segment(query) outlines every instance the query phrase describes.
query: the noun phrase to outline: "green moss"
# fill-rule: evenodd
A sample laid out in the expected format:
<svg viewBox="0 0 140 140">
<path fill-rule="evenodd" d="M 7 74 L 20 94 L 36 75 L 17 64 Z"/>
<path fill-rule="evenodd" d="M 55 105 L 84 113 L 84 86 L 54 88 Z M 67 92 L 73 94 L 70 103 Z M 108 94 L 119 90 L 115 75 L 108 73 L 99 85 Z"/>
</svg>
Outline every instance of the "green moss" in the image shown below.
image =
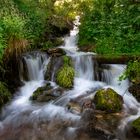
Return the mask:
<svg viewBox="0 0 140 140">
<path fill-rule="evenodd" d="M 11 96 L 11 94 L 4 83 L 0 82 L 0 107 L 2 107 L 2 105 L 10 100 Z"/>
<path fill-rule="evenodd" d="M 71 58 L 68 56 L 64 55 L 63 57 L 63 61 L 64 65 L 69 66 L 73 65 L 72 64 Z"/>
<path fill-rule="evenodd" d="M 140 116 L 139 118 L 134 121 L 133 120 L 132 127 L 134 131 L 133 132 L 138 135 L 140 136 Z"/>
<path fill-rule="evenodd" d="M 60 69 L 57 73 L 56 80 L 58 85 L 59 85 L 65 88 L 71 88 L 73 86 L 74 76 L 75 75 L 73 67 L 67 66 L 69 65 L 64 65 L 64 66 L 60 68 Z"/>
<path fill-rule="evenodd" d="M 113 112 L 117 112 L 121 110 L 122 108 L 123 101 L 121 96 L 116 93 L 113 89 L 109 88 L 107 89 L 102 89 L 98 90 L 94 98 L 94 103 L 95 101 L 96 107 L 97 109 L 112 113 Z"/>
</svg>

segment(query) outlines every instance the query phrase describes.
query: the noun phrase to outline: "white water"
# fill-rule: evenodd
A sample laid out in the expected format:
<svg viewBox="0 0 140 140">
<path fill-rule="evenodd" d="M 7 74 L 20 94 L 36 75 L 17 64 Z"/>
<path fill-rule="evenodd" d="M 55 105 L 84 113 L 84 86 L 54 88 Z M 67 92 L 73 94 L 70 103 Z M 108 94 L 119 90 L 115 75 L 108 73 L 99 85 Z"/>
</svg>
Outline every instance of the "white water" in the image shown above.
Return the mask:
<svg viewBox="0 0 140 140">
<path fill-rule="evenodd" d="M 74 140 L 74 134 L 76 130 L 77 124 L 80 120 L 81 116 L 71 113 L 67 109 L 66 111 L 65 105 L 72 99 L 82 96 L 89 96 L 94 95 L 96 90 L 102 88 L 111 87 L 121 95 L 123 96 L 124 102 L 124 107 L 127 117 L 122 120 L 119 127 L 120 133 L 124 132 L 125 128 L 126 128 L 128 123 L 140 116 L 140 104 L 136 100 L 127 90 L 129 83 L 127 80 L 121 82 L 117 80 L 123 72 L 126 66 L 122 65 L 108 65 L 110 66 L 109 70 L 104 70 L 103 74 L 105 78 L 104 77 L 104 82 L 99 81 L 95 81 L 94 63 L 92 57 L 93 53 L 89 53 L 77 52 L 76 40 L 77 40 L 78 27 L 79 21 L 75 22 L 76 26 L 74 28 L 70 33 L 70 36 L 65 37 L 65 45 L 60 47 L 67 51 L 67 55 L 71 56 L 74 64 L 76 75 L 74 81 L 74 88 L 68 91 L 53 103 L 39 104 L 32 103 L 29 99 L 30 97 L 37 88 L 45 85 L 44 75 L 49 59 L 45 54 L 28 54 L 23 57 L 25 63 L 21 62 L 21 70 L 20 76 L 25 85 L 18 90 L 10 104 L 5 107 L 1 116 L 0 132 L 7 131 L 8 128 L 12 129 L 10 134 L 4 134 L 7 135 L 3 138 L 0 133 L 0 140 L 16 140 L 16 131 L 20 133 L 18 140 L 38 140 L 42 137 L 42 140 L 64 140 L 68 139 L 70 140 Z M 24 130 L 20 127 L 29 124 L 28 132 L 24 136 Z M 26 68 L 23 68 L 26 63 L 27 71 L 28 82 L 24 76 Z M 135 110 L 135 113 L 132 113 L 131 110 Z"/>
</svg>

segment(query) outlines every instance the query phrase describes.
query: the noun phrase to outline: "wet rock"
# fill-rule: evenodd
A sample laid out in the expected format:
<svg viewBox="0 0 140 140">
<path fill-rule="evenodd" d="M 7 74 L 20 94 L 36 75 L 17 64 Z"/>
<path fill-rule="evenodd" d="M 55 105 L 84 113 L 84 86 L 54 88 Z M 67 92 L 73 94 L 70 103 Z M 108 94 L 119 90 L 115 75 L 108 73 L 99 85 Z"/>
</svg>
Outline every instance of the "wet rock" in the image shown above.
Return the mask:
<svg viewBox="0 0 140 140">
<path fill-rule="evenodd" d="M 101 89 L 97 91 L 94 98 L 94 102 L 96 106 L 97 111 L 98 110 L 101 110 L 109 113 L 118 112 L 122 110 L 123 102 L 123 98 L 112 89 L 110 88 L 106 88 L 108 89 Z"/>
<path fill-rule="evenodd" d="M 128 90 L 129 90 L 129 92 L 133 94 L 133 95 L 140 103 L 140 84 L 134 84 L 130 86 Z"/>
<path fill-rule="evenodd" d="M 47 70 L 45 74 L 45 80 L 54 81 L 56 81 L 56 74 L 58 70 L 59 69 L 61 69 L 59 68 L 63 66 L 63 57 L 62 56 L 60 57 L 52 57 L 47 67 Z"/>
<path fill-rule="evenodd" d="M 71 113 L 78 114 L 80 115 L 82 111 L 82 106 L 80 104 L 73 100 L 71 100 L 66 106 L 67 108 Z"/>
<path fill-rule="evenodd" d="M 132 133 L 135 135 L 140 137 L 140 116 L 139 118 L 132 122 L 131 126 L 132 128 Z"/>
<path fill-rule="evenodd" d="M 64 90 L 61 88 L 60 87 L 54 88 L 47 84 L 45 84 L 47 85 L 43 87 L 39 87 L 33 94 L 30 98 L 32 100 L 36 100 L 38 102 L 47 102 L 53 100 L 54 100 L 59 97 L 59 96 L 63 94 Z"/>
<path fill-rule="evenodd" d="M 77 114 L 81 115 L 82 112 L 87 109 L 93 109 L 94 110 L 95 109 L 95 105 L 93 104 L 92 100 L 88 98 L 83 98 L 85 97 L 81 96 L 74 99 L 71 99 L 69 102 L 66 106 L 69 111 L 75 114 Z"/>
<path fill-rule="evenodd" d="M 54 57 L 65 55 L 66 53 L 63 49 L 59 48 L 50 48 L 46 50 L 47 53 L 52 56 L 56 56 Z M 45 51 L 45 50 L 44 49 L 44 51 Z"/>
<path fill-rule="evenodd" d="M 115 139 L 116 135 L 116 131 L 121 120 L 124 114 L 122 113 L 124 112 L 117 113 L 113 113 L 107 114 L 106 112 L 102 111 L 95 110 L 90 108 L 88 108 L 83 111 L 81 116 L 80 125 L 78 129 L 77 130 L 77 139 L 81 137 L 81 135 L 85 134 L 87 136 L 91 139 L 104 140 L 111 140 Z"/>
<path fill-rule="evenodd" d="M 87 98 L 88 99 L 84 99 L 83 102 L 82 109 L 84 110 L 88 108 L 90 108 L 94 110 L 95 110 L 95 104 L 93 104 L 92 100 Z"/>
</svg>

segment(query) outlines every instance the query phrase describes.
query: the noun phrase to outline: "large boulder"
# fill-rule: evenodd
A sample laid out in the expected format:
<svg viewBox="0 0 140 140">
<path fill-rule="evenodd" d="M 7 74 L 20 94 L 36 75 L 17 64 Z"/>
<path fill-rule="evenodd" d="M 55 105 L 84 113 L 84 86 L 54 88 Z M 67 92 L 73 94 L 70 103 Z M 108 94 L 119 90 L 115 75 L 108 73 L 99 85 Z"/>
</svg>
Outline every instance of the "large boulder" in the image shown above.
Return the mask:
<svg viewBox="0 0 140 140">
<path fill-rule="evenodd" d="M 116 132 L 118 128 L 118 126 L 120 122 L 124 115 L 123 112 L 115 113 L 109 113 L 109 114 L 103 111 L 99 111 L 95 109 L 95 110 L 91 108 L 88 108 L 84 109 L 81 116 L 80 125 L 77 130 L 77 139 L 81 139 L 79 138 L 83 137 L 83 134 L 86 135 L 87 139 L 91 139 L 106 140 L 112 140 L 116 138 Z"/>
<path fill-rule="evenodd" d="M 94 102 L 96 106 L 96 109 L 104 111 L 109 113 L 118 112 L 122 110 L 123 104 L 123 98 L 112 89 L 110 88 L 106 88 L 108 89 L 101 89 L 97 91 L 94 98 Z"/>
</svg>

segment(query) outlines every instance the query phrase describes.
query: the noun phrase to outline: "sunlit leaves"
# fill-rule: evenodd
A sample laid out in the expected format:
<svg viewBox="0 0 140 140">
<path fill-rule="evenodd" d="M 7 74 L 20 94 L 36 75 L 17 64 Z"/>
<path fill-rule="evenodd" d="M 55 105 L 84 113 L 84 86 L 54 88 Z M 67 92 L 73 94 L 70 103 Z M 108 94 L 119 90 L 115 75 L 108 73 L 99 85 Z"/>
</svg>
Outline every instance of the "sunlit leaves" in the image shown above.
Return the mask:
<svg viewBox="0 0 140 140">
<path fill-rule="evenodd" d="M 81 46 L 85 46 L 89 45 L 91 46 L 96 45 L 96 50 L 93 50 L 99 53 L 107 54 L 109 53 L 114 54 L 114 53 L 118 54 L 126 53 L 130 54 L 130 53 L 134 54 L 140 52 L 140 47 L 138 47 L 140 43 L 139 39 L 140 35 L 139 30 L 140 32 L 140 20 L 139 16 L 140 10 L 138 5 L 134 4 L 133 5 L 130 1 L 124 0 L 126 1 L 120 0 L 93 0 L 92 9 L 93 10 L 85 10 L 83 15 L 81 19 L 81 23 L 79 35 L 79 45 Z"/>
</svg>

